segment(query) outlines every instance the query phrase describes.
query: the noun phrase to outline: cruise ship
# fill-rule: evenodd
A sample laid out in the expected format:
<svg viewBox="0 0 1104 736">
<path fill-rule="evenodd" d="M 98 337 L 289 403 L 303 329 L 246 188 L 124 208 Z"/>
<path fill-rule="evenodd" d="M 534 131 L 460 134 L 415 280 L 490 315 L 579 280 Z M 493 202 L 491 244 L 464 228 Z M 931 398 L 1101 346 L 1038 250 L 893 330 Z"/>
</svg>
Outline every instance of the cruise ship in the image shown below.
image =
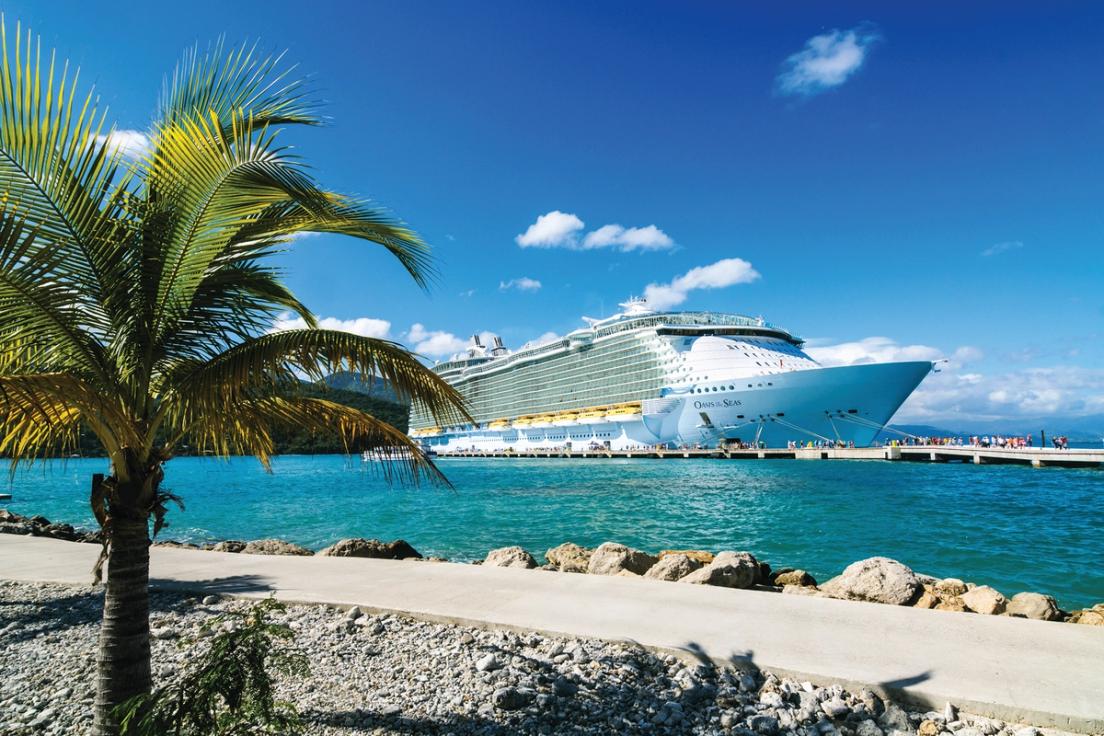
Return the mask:
<svg viewBox="0 0 1104 736">
<path fill-rule="evenodd" d="M 710 312 L 663 312 L 651 310 L 644 299 L 630 299 L 618 314 L 604 319 L 584 319 L 587 326 L 555 339 L 509 351 L 496 336 L 485 346 L 477 335 L 466 352 L 438 364 L 432 369 L 465 396 L 473 423 L 436 427 L 431 415 L 415 403 L 411 411 L 410 436 L 440 453 L 521 451 L 541 449 L 606 449 L 621 451 L 659 447 L 715 447 L 725 444 L 776 447 L 813 442 L 871 445 L 903 402 L 935 366 L 927 360 L 824 368 L 803 351 L 803 340 L 760 318 Z"/>
</svg>

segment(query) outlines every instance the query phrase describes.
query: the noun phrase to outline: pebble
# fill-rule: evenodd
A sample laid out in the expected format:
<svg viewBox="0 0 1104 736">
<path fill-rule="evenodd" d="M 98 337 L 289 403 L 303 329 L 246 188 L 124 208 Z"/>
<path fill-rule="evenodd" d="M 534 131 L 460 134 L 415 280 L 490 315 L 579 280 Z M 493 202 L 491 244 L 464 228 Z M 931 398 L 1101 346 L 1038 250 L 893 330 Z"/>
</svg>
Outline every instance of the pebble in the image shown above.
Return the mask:
<svg viewBox="0 0 1104 736">
<path fill-rule="evenodd" d="M 476 665 L 476 670 L 481 672 L 488 671 L 493 671 L 501 668 L 502 666 L 493 653 L 489 653 L 477 661 Z"/>
<path fill-rule="evenodd" d="M 277 696 L 298 705 L 306 736 L 391 736 L 414 733 L 460 736 L 572 736 L 605 734 L 779 736 L 913 736 L 922 718 L 888 701 L 878 722 L 882 701 L 869 690 L 850 692 L 752 670 L 705 666 L 620 643 L 493 631 L 413 620 L 397 615 L 371 615 L 305 605 L 290 607 L 276 618 L 296 631 L 296 642 L 307 655 L 312 672 L 304 677 L 277 677 Z M 0 582 L 0 605 L 8 632 L 0 646 L 0 735 L 86 736 L 92 712 L 102 593 L 89 587 Z M 165 591 L 151 594 L 156 631 L 172 633 L 172 637 L 151 639 L 155 685 L 185 669 L 210 642 L 201 626 L 220 614 L 246 611 L 250 603 L 227 597 L 204 596 L 201 607 L 191 598 Z M 1036 730 L 961 714 L 949 718 L 945 707 L 937 722 L 960 725 L 954 736 L 1041 736 Z"/>
</svg>

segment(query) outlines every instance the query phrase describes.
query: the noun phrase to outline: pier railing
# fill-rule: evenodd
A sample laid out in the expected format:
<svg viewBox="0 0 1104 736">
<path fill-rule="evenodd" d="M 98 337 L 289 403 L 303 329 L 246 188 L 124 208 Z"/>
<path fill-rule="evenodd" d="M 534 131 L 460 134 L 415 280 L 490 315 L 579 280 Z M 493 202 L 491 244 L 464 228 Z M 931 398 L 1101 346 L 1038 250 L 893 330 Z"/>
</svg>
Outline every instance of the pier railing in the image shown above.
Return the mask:
<svg viewBox="0 0 1104 736">
<path fill-rule="evenodd" d="M 1080 449 L 1059 450 L 1048 448 L 1010 448 L 943 445 L 909 445 L 859 448 L 828 448 L 692 449 L 643 448 L 628 450 L 595 449 L 591 450 L 545 449 L 508 451 L 475 451 L 446 453 L 442 457 L 487 458 L 519 458 L 609 459 L 614 458 L 767 460 L 776 459 L 825 460 L 871 460 L 937 462 L 957 462 L 977 464 L 1022 464 L 1037 467 L 1104 467 L 1104 450 Z"/>
</svg>

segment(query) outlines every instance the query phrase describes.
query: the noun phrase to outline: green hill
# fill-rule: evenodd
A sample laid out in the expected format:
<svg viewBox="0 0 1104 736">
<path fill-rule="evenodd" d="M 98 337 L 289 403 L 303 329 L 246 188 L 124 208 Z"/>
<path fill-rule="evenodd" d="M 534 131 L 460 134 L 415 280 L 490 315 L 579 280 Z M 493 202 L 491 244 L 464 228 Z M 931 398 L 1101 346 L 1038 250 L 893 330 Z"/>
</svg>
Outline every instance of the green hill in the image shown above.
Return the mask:
<svg viewBox="0 0 1104 736">
<path fill-rule="evenodd" d="M 358 391 L 333 388 L 316 384 L 303 384 L 296 395 L 310 397 L 323 398 L 358 409 L 392 425 L 405 432 L 408 426 L 408 408 L 400 404 Z M 345 450 L 340 441 L 330 436 L 318 435 L 300 429 L 279 431 L 273 435 L 277 454 L 328 454 L 341 453 Z M 85 457 L 103 457 L 105 453 L 97 438 L 82 426 L 75 452 Z M 177 448 L 176 455 L 193 454 L 190 442 L 186 439 Z M 354 447 L 351 451 L 358 452 L 364 448 Z"/>
</svg>

